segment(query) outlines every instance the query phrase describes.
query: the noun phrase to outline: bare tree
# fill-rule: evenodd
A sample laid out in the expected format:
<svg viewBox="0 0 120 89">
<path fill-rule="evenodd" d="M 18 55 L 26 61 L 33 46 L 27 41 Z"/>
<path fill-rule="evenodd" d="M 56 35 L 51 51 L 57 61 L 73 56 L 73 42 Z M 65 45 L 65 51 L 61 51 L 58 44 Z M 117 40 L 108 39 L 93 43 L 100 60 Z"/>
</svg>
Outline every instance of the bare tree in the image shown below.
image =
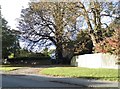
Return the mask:
<svg viewBox="0 0 120 89">
<path fill-rule="evenodd" d="M 100 38 L 102 34 L 101 31 L 102 25 L 101 18 L 102 14 L 101 16 L 102 11 L 104 11 L 103 4 L 105 3 L 95 2 L 96 1 L 85 3 L 80 1 L 78 2 L 32 2 L 29 4 L 29 8 L 23 9 L 22 11 L 21 18 L 19 22 L 19 27 L 21 34 L 21 36 L 28 40 L 33 42 L 35 46 L 36 45 L 39 44 L 40 48 L 42 46 L 48 46 L 52 44 L 54 44 L 56 47 L 56 56 L 62 63 L 66 63 L 66 62 L 70 63 L 70 59 L 74 56 L 75 52 L 75 49 L 82 47 L 81 42 L 75 43 L 71 45 L 70 46 L 70 42 L 74 41 L 80 30 L 81 28 L 82 30 L 85 22 L 88 30 L 89 34 L 88 34 L 90 37 L 94 46 L 95 46 L 98 41 L 99 43 L 99 36 Z"/>
</svg>

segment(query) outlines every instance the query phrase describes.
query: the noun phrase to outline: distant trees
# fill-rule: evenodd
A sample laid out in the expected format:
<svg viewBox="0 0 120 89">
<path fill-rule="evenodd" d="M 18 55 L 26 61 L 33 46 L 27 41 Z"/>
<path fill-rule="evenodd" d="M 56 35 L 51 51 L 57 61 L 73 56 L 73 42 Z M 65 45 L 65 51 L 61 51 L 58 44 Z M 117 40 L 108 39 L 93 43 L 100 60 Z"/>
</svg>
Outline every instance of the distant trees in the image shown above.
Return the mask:
<svg viewBox="0 0 120 89">
<path fill-rule="evenodd" d="M 11 64 L 15 65 L 13 64 L 17 65 L 15 64 L 20 65 L 24 65 L 26 66 L 31 65 L 29 66 L 33 65 L 37 65 L 50 64 L 51 63 L 50 59 L 51 59 L 49 55 L 46 55 L 42 53 L 34 53 L 29 51 L 25 49 L 20 49 L 20 51 L 18 55 L 17 56 L 17 57 L 12 58 L 8 58 L 8 60 L 7 60 L 9 64 Z"/>
<path fill-rule="evenodd" d="M 9 54 L 10 55 L 13 51 L 13 49 L 15 38 L 12 33 L 10 29 L 7 25 L 7 21 L 4 19 L 2 19 L 2 56 L 3 58 L 7 58 Z"/>
<path fill-rule="evenodd" d="M 103 16 L 111 16 L 111 12 L 115 12 L 113 8 L 117 7 L 112 7 L 114 3 L 107 3 L 95 1 L 89 2 L 86 3 L 81 1 L 77 2 L 45 2 L 44 0 L 40 2 L 32 2 L 29 4 L 29 8 L 23 9 L 21 13 L 21 17 L 19 20 L 19 30 L 21 33 L 21 37 L 30 41 L 34 43 L 32 47 L 39 45 L 39 47 L 44 47 L 52 45 L 55 45 L 56 47 L 56 58 L 58 59 L 60 63 L 69 64 L 71 59 L 74 55 L 83 54 L 88 52 L 88 53 L 92 52 L 92 48 L 93 46 L 95 47 L 101 40 L 102 42 L 104 35 L 103 37 L 104 30 L 102 26 L 103 25 L 108 25 L 106 24 L 101 21 Z M 82 31 L 84 26 L 86 27 L 87 31 Z"/>
<path fill-rule="evenodd" d="M 23 58 L 26 57 L 27 58 L 28 56 L 28 58 L 32 57 L 36 58 L 45 57 L 46 55 L 46 57 L 50 56 L 43 53 L 37 53 L 29 52 L 28 50 L 24 49 L 20 49 L 19 55 L 17 57 Z"/>
<path fill-rule="evenodd" d="M 2 58 L 5 59 L 3 58 L 8 58 L 9 55 L 13 53 L 13 54 L 17 52 L 15 51 L 16 49 L 17 44 L 16 43 L 17 38 L 16 37 L 13 33 L 9 26 L 8 27 L 7 22 L 3 17 L 2 20 Z"/>
</svg>

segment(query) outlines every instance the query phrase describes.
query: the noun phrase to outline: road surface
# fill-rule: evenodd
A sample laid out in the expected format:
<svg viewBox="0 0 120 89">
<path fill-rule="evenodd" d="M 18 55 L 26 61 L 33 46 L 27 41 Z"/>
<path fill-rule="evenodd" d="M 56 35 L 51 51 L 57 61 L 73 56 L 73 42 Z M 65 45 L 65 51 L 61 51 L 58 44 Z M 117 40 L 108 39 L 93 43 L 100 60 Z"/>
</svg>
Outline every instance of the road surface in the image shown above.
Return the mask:
<svg viewBox="0 0 120 89">
<path fill-rule="evenodd" d="M 20 68 L 20 69 L 8 72 L 2 73 L 3 74 L 2 77 L 2 87 L 5 88 L 42 88 L 40 87 L 45 88 L 49 88 L 47 87 L 55 88 L 59 88 L 63 89 L 64 86 L 64 88 L 75 89 L 75 88 L 79 89 L 79 87 L 83 87 L 81 89 L 84 87 L 86 88 L 87 87 L 116 87 L 116 88 L 113 88 L 116 89 L 117 88 L 118 89 L 117 87 L 119 87 L 118 84 L 119 86 L 118 82 L 107 81 L 95 80 L 88 79 L 76 78 L 59 77 L 56 77 L 43 75 L 38 72 L 41 70 L 39 69 L 44 67 L 35 68 L 30 68 L 32 67 L 28 68 L 26 67 L 24 68 Z"/>
<path fill-rule="evenodd" d="M 78 87 L 83 87 L 79 85 L 76 85 L 68 84 L 64 83 L 55 81 L 53 79 L 49 79 L 42 77 L 40 78 L 39 76 L 39 79 L 32 76 L 20 75 L 2 75 L 2 88 L 27 88 L 25 87 L 29 88 L 34 87 L 34 88 L 39 87 L 44 87 L 45 88 L 50 87 L 54 87 L 52 88 L 61 87 L 61 88 L 64 87 L 68 88 L 71 87 L 69 88 L 75 87 L 73 88 Z"/>
</svg>

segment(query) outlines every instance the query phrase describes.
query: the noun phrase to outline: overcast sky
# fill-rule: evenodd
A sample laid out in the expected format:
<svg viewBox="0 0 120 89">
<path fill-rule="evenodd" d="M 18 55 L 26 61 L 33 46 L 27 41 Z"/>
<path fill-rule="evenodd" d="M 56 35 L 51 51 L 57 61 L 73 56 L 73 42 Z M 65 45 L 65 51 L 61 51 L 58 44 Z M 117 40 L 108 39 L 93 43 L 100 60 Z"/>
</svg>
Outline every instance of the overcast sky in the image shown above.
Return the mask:
<svg viewBox="0 0 120 89">
<path fill-rule="evenodd" d="M 8 25 L 12 27 L 10 28 L 16 28 L 16 23 L 17 25 L 16 21 L 17 23 L 16 18 L 18 18 L 20 17 L 21 10 L 22 8 L 26 8 L 28 6 L 28 2 L 31 0 L 0 0 L 0 4 L 2 9 L 1 12 L 3 17 L 8 21 Z"/>
</svg>

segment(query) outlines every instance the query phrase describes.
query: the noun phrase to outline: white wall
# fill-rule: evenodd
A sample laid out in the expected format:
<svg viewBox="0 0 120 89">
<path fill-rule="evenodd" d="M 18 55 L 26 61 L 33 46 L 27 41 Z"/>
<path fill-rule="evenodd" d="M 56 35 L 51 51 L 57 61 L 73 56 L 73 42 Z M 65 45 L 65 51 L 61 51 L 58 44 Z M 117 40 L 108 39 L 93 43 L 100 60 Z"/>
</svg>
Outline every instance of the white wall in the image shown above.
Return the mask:
<svg viewBox="0 0 120 89">
<path fill-rule="evenodd" d="M 116 65 L 117 59 L 118 57 L 117 56 L 108 54 L 97 53 L 95 54 L 87 54 L 78 56 L 73 58 L 71 62 L 71 65 L 80 67 L 95 68 L 110 68 L 117 69 L 118 67 L 117 63 Z"/>
</svg>

